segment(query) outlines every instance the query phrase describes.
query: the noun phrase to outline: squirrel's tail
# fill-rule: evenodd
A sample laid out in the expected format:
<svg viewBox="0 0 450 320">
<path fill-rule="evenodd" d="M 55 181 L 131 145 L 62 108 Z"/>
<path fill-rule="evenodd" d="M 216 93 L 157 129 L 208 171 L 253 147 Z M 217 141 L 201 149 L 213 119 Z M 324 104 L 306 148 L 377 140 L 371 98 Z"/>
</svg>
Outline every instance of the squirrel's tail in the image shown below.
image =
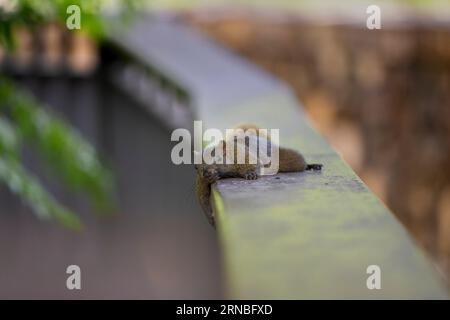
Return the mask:
<svg viewBox="0 0 450 320">
<path fill-rule="evenodd" d="M 303 156 L 298 152 L 292 149 L 287 148 L 279 147 L 279 172 L 295 172 L 307 170 L 322 170 L 322 164 L 307 164 Z"/>
<path fill-rule="evenodd" d="M 307 164 L 306 168 L 304 169 L 307 170 L 321 170 L 323 166 L 322 164 Z"/>
<path fill-rule="evenodd" d="M 303 156 L 295 150 L 281 147 L 279 147 L 279 172 L 293 172 L 302 171 L 306 170 L 307 165 L 305 160 Z"/>
</svg>

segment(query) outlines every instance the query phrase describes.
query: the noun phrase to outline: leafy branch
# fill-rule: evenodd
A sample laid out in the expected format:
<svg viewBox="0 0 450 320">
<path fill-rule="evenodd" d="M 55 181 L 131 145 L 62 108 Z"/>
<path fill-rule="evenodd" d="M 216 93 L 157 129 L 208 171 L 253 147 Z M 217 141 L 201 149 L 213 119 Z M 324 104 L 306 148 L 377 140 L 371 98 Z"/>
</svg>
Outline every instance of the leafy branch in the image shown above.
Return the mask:
<svg viewBox="0 0 450 320">
<path fill-rule="evenodd" d="M 73 212 L 59 203 L 40 183 L 38 179 L 24 167 L 21 152 L 25 143 L 34 147 L 45 160 L 51 170 L 60 177 L 62 181 L 76 191 L 85 192 L 98 209 L 102 211 L 112 206 L 113 182 L 112 174 L 102 165 L 94 148 L 73 128 L 47 111 L 32 97 L 25 92 L 16 88 L 6 77 L 0 76 L 0 183 L 4 184 L 15 194 L 28 204 L 37 216 L 44 219 L 55 219 L 68 228 L 80 229 L 82 224 L 78 216 Z M 101 40 L 104 34 L 105 23 L 101 17 L 101 12 L 108 0 L 7 0 L 0 3 L 0 47 L 10 52 L 15 48 L 14 30 L 18 27 L 24 27 L 31 29 L 47 22 L 54 21 L 64 24 L 67 17 L 67 8 L 71 5 L 78 5 L 82 12 L 82 30 L 94 39 Z M 118 19 L 129 18 L 142 0 L 120 1 Z"/>
<path fill-rule="evenodd" d="M 111 4 L 111 0 L 6 0 L 6 3 L 0 3 L 0 43 L 9 50 L 14 48 L 14 43 L 13 31 L 16 27 L 23 26 L 30 29 L 49 21 L 56 21 L 64 25 L 67 18 L 68 18 L 67 9 L 70 5 L 76 5 L 80 7 L 82 20 L 82 31 L 94 39 L 101 40 L 105 34 L 106 22 L 102 18 L 102 12 L 106 10 Z M 143 4 L 143 0 L 123 0 L 114 2 L 115 8 L 109 8 L 110 9 L 118 12 L 116 19 L 126 20 L 132 18 L 136 12 Z"/>
<path fill-rule="evenodd" d="M 13 86 L 8 80 L 0 77 L 0 181 L 6 184 L 12 192 L 17 194 L 29 204 L 37 215 L 42 218 L 55 218 L 67 226 L 78 228 L 82 225 L 77 216 L 69 210 L 60 205 L 56 201 L 23 166 L 20 155 L 23 142 L 27 142 L 36 147 L 40 153 L 50 165 L 49 167 L 67 184 L 76 190 L 86 192 L 99 209 L 106 209 L 111 201 L 112 187 L 112 177 L 109 171 L 102 166 L 94 148 L 80 136 L 78 132 L 47 112 L 29 95 Z"/>
</svg>

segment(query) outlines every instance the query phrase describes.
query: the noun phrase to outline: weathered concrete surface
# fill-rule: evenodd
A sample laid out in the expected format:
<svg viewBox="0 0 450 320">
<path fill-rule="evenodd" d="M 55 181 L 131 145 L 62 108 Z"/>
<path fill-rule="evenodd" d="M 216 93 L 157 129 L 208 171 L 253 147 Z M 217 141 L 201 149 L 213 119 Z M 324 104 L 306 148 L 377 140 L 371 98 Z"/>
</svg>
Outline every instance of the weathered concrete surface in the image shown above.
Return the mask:
<svg viewBox="0 0 450 320">
<path fill-rule="evenodd" d="M 223 180 L 218 183 L 215 194 L 220 236 L 225 256 L 229 295 L 238 298 L 367 298 L 437 298 L 446 297 L 438 279 L 420 251 L 416 249 L 403 228 L 380 202 L 336 155 L 320 158 L 326 168 L 321 172 L 289 173 L 264 177 L 256 181 L 236 179 Z M 366 268 L 373 264 L 380 266 L 382 273 L 382 290 L 368 290 L 366 286 Z"/>
<path fill-rule="evenodd" d="M 292 147 L 303 152 L 307 160 L 325 164 L 322 172 L 282 174 L 253 181 L 230 179 L 219 181 L 213 194 L 218 223 L 218 233 L 222 248 L 228 298 L 266 298 L 448 298 L 447 294 L 437 273 L 391 213 L 369 190 L 328 144 L 311 128 L 301 108 L 288 88 L 281 82 L 239 58 L 219 48 L 183 26 L 152 18 L 138 23 L 128 31 L 135 37 L 126 37 L 123 47 L 133 52 L 137 58 L 166 74 L 189 91 L 196 118 L 203 121 L 205 128 L 231 128 L 242 122 L 252 122 L 263 128 L 279 128 L 281 145 Z M 368 290 L 366 286 L 366 268 L 373 264 L 380 266 L 382 273 L 382 290 Z M 121 34 L 115 34 L 114 39 L 122 39 Z"/>
</svg>

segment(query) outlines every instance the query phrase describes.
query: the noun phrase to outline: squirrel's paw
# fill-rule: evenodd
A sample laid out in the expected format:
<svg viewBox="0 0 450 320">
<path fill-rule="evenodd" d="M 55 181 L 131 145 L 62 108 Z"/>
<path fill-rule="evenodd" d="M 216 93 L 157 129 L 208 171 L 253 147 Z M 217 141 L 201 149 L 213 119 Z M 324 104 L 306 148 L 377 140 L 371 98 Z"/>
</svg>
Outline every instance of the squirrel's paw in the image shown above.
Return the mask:
<svg viewBox="0 0 450 320">
<path fill-rule="evenodd" d="M 249 172 L 248 172 L 244 174 L 244 178 L 247 180 L 256 180 L 258 177 L 257 173 L 253 171 Z"/>
</svg>

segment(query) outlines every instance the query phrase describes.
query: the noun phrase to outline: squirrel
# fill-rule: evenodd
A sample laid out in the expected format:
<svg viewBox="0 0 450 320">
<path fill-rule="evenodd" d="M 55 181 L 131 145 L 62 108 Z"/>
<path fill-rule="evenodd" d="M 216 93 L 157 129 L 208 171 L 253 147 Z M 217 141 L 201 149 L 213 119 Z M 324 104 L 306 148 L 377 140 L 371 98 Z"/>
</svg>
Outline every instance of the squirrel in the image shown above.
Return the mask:
<svg viewBox="0 0 450 320">
<path fill-rule="evenodd" d="M 223 150 L 223 158 L 219 156 L 220 163 L 207 164 L 205 163 L 194 165 L 197 172 L 196 179 L 196 192 L 198 200 L 210 224 L 215 227 L 215 219 L 210 200 L 211 192 L 211 185 L 221 178 L 243 178 L 247 180 L 256 180 L 260 174 L 261 164 L 256 155 L 251 153 L 249 147 L 249 139 L 256 139 L 259 144 L 271 144 L 270 138 L 261 132 L 257 126 L 249 124 L 243 124 L 236 127 L 234 130 L 240 129 L 245 131 L 247 136 L 244 143 L 241 147 L 245 147 L 245 164 L 239 164 L 235 162 L 237 158 L 236 154 L 239 147 L 235 142 L 236 137 L 233 135 L 226 138 L 218 143 L 219 148 Z M 307 164 L 302 154 L 292 149 L 278 147 L 279 153 L 279 165 L 278 172 L 299 172 L 307 170 L 322 170 L 322 164 Z M 234 163 L 230 164 L 226 164 L 226 147 L 227 143 L 235 143 L 234 154 Z M 255 165 L 249 160 L 253 156 L 256 163 Z"/>
</svg>

